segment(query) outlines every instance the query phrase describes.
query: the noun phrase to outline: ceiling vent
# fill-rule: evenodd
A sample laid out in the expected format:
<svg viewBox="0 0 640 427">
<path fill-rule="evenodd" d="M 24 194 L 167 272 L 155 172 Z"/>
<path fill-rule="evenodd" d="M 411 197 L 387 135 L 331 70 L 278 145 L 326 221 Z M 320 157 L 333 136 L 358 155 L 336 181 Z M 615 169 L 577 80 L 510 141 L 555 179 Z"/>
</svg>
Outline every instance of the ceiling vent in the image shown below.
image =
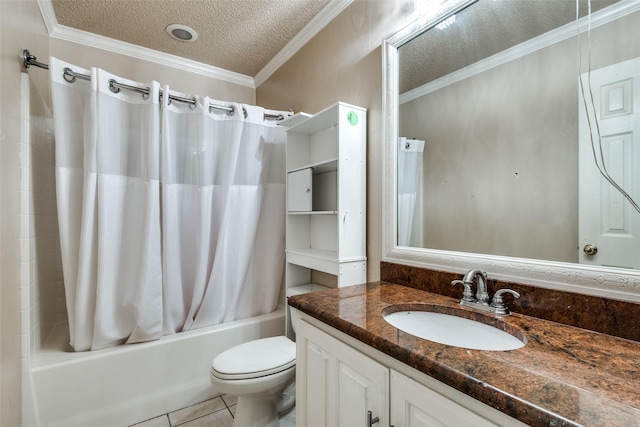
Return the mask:
<svg viewBox="0 0 640 427">
<path fill-rule="evenodd" d="M 177 40 L 185 42 L 192 42 L 198 39 L 198 35 L 195 30 L 187 26 L 179 24 L 171 24 L 166 27 L 167 33 L 172 37 Z"/>
</svg>

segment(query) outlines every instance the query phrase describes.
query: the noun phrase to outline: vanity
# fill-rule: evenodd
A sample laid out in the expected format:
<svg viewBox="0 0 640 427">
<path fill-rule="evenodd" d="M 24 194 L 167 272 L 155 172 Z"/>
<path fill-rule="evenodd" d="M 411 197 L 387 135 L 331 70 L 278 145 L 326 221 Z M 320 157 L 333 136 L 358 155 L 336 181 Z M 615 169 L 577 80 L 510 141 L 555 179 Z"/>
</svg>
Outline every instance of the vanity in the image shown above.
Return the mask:
<svg viewBox="0 0 640 427">
<path fill-rule="evenodd" d="M 287 303 L 302 313 L 297 335 L 297 427 L 521 426 L 640 426 L 640 195 L 638 188 L 640 166 L 640 72 L 640 3 L 636 0 L 609 0 L 594 3 L 587 12 L 582 1 L 556 0 L 552 2 L 451 0 L 383 41 L 383 208 L 381 281 L 292 297 Z M 418 338 L 391 325 L 383 317 L 394 310 L 438 312 L 487 322 L 526 343 L 523 347 L 507 351 L 473 350 Z M 512 315 L 481 314 L 460 302 L 464 288 L 451 285 L 472 268 L 488 273 L 487 290 L 492 297 L 500 289 L 512 289 L 521 297 L 504 296 Z M 609 118 L 635 127 L 610 133 Z M 600 170 L 606 162 L 615 178 Z"/>
<path fill-rule="evenodd" d="M 460 306 L 457 298 L 384 281 L 291 297 L 288 303 L 302 312 L 297 341 L 297 426 L 389 426 L 402 427 L 435 425 L 458 426 L 519 426 L 640 426 L 640 396 L 638 389 L 640 374 L 640 342 L 518 313 L 503 317 L 489 316 L 497 320 L 494 325 L 515 334 L 521 333 L 527 344 L 520 349 L 508 351 L 468 350 L 421 339 L 397 329 L 382 318 L 389 309 L 423 310 L 425 306 L 458 315 L 463 311 L 472 317 L 478 312 Z M 395 270 L 405 267 L 388 265 L 382 270 Z"/>
</svg>

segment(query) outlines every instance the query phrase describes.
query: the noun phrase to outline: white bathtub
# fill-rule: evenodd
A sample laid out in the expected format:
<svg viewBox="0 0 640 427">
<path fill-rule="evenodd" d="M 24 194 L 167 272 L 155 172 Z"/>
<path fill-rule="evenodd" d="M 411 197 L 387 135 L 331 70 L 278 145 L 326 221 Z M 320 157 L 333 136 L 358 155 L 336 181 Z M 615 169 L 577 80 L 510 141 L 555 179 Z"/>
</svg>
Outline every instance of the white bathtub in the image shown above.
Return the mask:
<svg viewBox="0 0 640 427">
<path fill-rule="evenodd" d="M 59 325 L 38 354 L 34 354 L 30 361 L 30 375 L 24 395 L 31 413 L 25 420 L 25 426 L 57 427 L 94 426 L 122 427 L 220 395 L 209 383 L 210 363 L 214 357 L 226 349 L 245 341 L 284 334 L 284 307 L 274 312 L 266 315 L 164 337 L 154 342 L 120 346 L 91 352 L 73 353 L 64 349 L 68 340 L 66 325 Z"/>
</svg>

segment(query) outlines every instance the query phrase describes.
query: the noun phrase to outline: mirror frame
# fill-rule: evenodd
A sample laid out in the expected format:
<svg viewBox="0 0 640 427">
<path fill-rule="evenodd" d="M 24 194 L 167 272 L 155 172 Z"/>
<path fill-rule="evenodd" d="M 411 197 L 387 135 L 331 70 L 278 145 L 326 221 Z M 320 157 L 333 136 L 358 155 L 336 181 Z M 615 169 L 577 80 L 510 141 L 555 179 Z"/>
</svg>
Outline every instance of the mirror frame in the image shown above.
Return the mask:
<svg viewBox="0 0 640 427">
<path fill-rule="evenodd" d="M 630 301 L 640 302 L 640 270 L 633 270 L 560 262 L 461 252 L 397 246 L 397 219 L 396 168 L 398 129 L 399 93 L 398 49 L 410 40 L 434 26 L 443 20 L 478 1 L 476 0 L 455 0 L 446 3 L 447 7 L 432 15 L 421 18 L 390 36 L 384 38 L 382 44 L 383 74 L 383 175 L 382 186 L 383 224 L 382 261 L 432 269 L 437 270 L 464 273 L 472 268 L 479 268 L 487 272 L 490 278 L 527 284 L 553 289 Z"/>
</svg>

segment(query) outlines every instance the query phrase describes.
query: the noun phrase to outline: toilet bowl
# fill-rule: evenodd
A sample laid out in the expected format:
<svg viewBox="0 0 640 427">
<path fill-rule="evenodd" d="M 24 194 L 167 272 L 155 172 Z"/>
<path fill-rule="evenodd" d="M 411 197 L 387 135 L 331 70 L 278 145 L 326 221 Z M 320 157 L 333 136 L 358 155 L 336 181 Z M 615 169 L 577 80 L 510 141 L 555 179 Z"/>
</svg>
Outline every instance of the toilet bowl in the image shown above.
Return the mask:
<svg viewBox="0 0 640 427">
<path fill-rule="evenodd" d="M 238 401 L 234 417 L 233 427 L 279 427 L 279 415 L 288 412 L 295 404 L 295 394 L 290 390 L 295 377 L 295 365 L 296 347 L 295 342 L 284 336 L 278 336 L 247 342 L 231 348 L 218 355 L 212 362 L 210 377 L 213 387 L 220 393 L 238 396 Z M 287 289 L 287 296 L 328 289 L 319 285 L 305 285 Z M 298 315 L 296 310 L 287 305 L 294 333 Z"/>
</svg>

